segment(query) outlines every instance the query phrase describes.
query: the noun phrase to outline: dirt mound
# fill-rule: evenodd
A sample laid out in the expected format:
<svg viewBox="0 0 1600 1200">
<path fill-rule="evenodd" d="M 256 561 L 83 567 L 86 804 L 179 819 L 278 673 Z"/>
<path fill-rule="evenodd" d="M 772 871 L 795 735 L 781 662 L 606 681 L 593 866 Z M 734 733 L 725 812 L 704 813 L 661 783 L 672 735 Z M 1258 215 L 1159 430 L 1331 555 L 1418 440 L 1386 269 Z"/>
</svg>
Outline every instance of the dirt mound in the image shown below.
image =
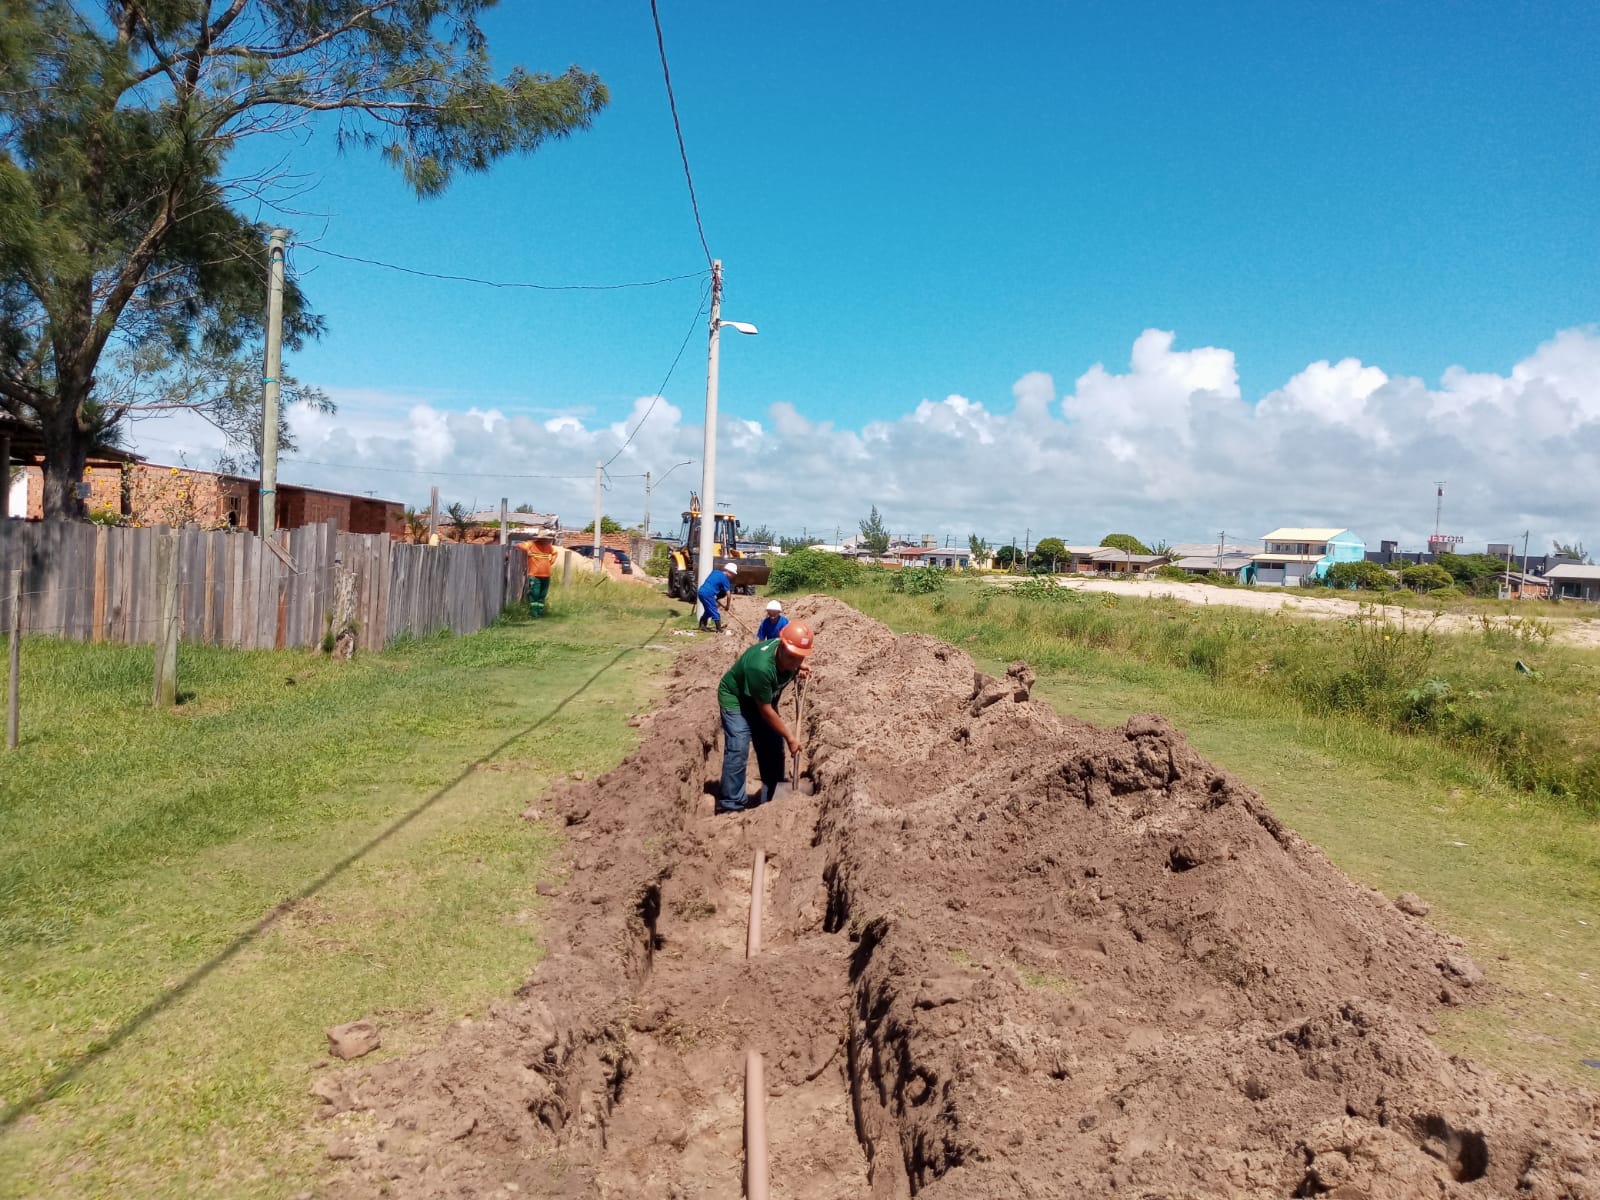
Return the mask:
<svg viewBox="0 0 1600 1200">
<path fill-rule="evenodd" d="M 819 633 L 805 715 L 805 770 L 816 789 L 737 817 L 712 817 L 708 787 L 720 768 L 713 688 L 734 647 L 724 638 L 688 653 L 638 752 L 600 781 L 564 788 L 541 807 L 568 826 L 571 873 L 546 915 L 550 953 L 521 994 L 421 1055 L 338 1074 L 318 1084 L 342 1162 L 329 1190 L 340 1195 L 739 1196 L 743 1050 L 752 1045 L 766 1055 L 774 1195 L 790 1197 L 1375 1196 L 1600 1197 L 1600 1120 L 1591 1094 L 1498 1075 L 1442 1053 L 1428 1040 L 1429 1012 L 1486 986 L 1461 947 L 1347 878 L 1275 820 L 1257 795 L 1202 759 L 1158 716 L 1102 731 L 1028 700 L 1033 674 L 1018 663 L 1002 678 L 978 674 L 967 655 L 926 637 L 902 637 L 828 599 L 793 606 Z M 754 847 L 768 853 L 766 950 L 754 961 L 741 958 Z"/>
</svg>

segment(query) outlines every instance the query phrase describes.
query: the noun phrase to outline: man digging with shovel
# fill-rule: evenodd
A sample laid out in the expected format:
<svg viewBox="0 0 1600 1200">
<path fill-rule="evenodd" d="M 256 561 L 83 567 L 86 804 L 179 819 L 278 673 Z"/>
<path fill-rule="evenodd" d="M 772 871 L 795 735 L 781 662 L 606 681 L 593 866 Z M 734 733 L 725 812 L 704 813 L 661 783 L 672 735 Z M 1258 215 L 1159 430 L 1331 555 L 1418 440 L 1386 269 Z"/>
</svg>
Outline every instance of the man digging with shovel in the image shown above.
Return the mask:
<svg viewBox="0 0 1600 1200">
<path fill-rule="evenodd" d="M 776 706 L 788 682 L 810 675 L 805 660 L 813 651 L 813 635 L 807 624 L 792 621 L 783 628 L 777 639 L 758 643 L 745 651 L 721 679 L 718 694 L 724 741 L 724 754 L 721 785 L 715 811 L 720 814 L 743 811 L 772 799 L 779 785 L 785 781 L 785 749 L 797 755 L 801 746 L 797 735 L 787 727 Z M 753 802 L 745 793 L 748 753 L 754 743 L 762 788 Z"/>
</svg>

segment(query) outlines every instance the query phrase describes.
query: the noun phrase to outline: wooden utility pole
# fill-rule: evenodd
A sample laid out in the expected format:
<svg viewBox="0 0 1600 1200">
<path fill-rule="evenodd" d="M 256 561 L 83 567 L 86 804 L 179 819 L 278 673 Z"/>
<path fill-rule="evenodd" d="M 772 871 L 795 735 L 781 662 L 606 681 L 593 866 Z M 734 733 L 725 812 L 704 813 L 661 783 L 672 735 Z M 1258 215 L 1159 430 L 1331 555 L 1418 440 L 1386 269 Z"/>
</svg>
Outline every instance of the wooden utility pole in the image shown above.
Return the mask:
<svg viewBox="0 0 1600 1200">
<path fill-rule="evenodd" d="M 501 597 L 500 610 L 504 612 L 509 600 L 509 573 L 508 498 L 502 497 L 500 502 L 499 525 L 499 543 L 502 549 L 501 588 Z"/>
<path fill-rule="evenodd" d="M 280 389 L 285 245 L 289 231 L 281 228 L 271 230 L 269 241 L 269 281 L 265 357 L 263 375 L 263 408 L 261 450 L 259 536 L 269 540 L 276 531 L 276 512 L 275 507 L 280 411 Z"/>
<path fill-rule="evenodd" d="M 171 707 L 176 704 L 179 630 L 178 585 L 178 535 L 174 533 L 158 536 L 155 549 L 155 568 L 159 615 L 155 636 L 153 699 L 153 708 Z"/>
<path fill-rule="evenodd" d="M 20 703 L 20 650 L 22 570 L 13 570 L 10 575 L 10 592 L 7 715 L 7 750 L 16 750 L 19 741 Z"/>
</svg>

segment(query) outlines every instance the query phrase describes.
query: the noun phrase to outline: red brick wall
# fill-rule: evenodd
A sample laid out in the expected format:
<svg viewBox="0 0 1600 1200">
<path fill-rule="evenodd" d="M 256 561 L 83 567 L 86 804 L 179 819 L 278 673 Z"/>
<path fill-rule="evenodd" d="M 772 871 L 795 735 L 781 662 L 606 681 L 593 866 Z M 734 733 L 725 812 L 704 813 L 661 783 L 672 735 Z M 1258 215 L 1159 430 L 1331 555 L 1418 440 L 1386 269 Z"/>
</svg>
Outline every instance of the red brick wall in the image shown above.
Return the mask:
<svg viewBox="0 0 1600 1200">
<path fill-rule="evenodd" d="M 121 472 L 117 466 L 86 467 L 84 481 L 90 483 L 91 493 L 87 503 L 91 511 L 108 508 L 119 514 L 122 510 Z M 27 483 L 27 498 L 25 511 L 21 514 L 33 519 L 41 519 L 43 515 L 43 472 L 39 466 L 29 466 L 21 469 Z"/>
</svg>

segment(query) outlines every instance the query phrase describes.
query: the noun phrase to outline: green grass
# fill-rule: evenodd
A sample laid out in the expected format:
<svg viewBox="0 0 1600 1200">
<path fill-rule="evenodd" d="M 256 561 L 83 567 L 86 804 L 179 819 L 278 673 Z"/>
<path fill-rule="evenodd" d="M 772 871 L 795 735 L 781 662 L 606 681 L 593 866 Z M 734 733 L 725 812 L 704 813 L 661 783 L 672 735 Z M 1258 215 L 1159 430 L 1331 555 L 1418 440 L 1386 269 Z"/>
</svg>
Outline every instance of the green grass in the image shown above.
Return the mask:
<svg viewBox="0 0 1600 1200">
<path fill-rule="evenodd" d="M 185 646 L 179 662 L 183 705 L 171 713 L 148 708 L 150 650 L 29 640 L 23 645 L 24 744 L 0 768 L 0 1196 L 284 1196 L 302 1189 L 322 1167 L 318 1145 L 303 1131 L 314 1105 L 305 1097 L 330 1024 L 371 1016 L 384 1030 L 383 1055 L 403 1052 L 521 983 L 540 957 L 538 881 L 553 878 L 554 831 L 519 815 L 557 776 L 609 767 L 635 743 L 624 716 L 645 706 L 670 654 L 636 649 L 681 612 L 645 588 L 580 580 L 543 621 L 512 620 L 470 637 L 429 639 L 341 664 L 302 652 L 241 653 Z"/>
<path fill-rule="evenodd" d="M 1193 646 L 1168 631 L 1181 627 L 1169 604 L 1122 599 L 1104 641 L 1076 641 L 1048 630 L 1055 616 L 1017 615 L 1015 600 L 993 601 L 985 614 L 974 614 L 964 596 L 908 597 L 868 588 L 845 598 L 899 630 L 932 633 L 965 647 L 990 671 L 1010 659 L 1026 657 L 1040 675 L 1034 694 L 1062 710 L 1101 724 L 1119 723 L 1135 712 L 1161 712 L 1183 730 L 1197 749 L 1259 790 L 1280 817 L 1320 847 L 1345 871 L 1391 896 L 1414 890 L 1435 905 L 1429 921 L 1464 938 L 1496 986 L 1489 1003 L 1441 1013 L 1443 1043 L 1499 1066 L 1532 1070 L 1593 1087 L 1600 1086 L 1600 1072 L 1580 1064 L 1600 1054 L 1600 825 L 1561 797 L 1512 788 L 1490 760 L 1433 738 L 1396 732 L 1348 711 L 1312 712 L 1286 692 L 1252 686 L 1231 672 L 1215 673 L 1179 652 Z M 1550 648 L 1539 655 L 1548 677 L 1595 670 L 1583 652 Z M 1170 640 L 1171 655 L 1146 661 L 1128 648 Z M 1134 639 L 1117 630 L 1127 621 L 1147 622 L 1152 628 Z M 1442 651 L 1445 663 L 1479 650 L 1468 645 Z M 1304 621 L 1307 637 L 1322 637 L 1326 622 Z M 1558 692 L 1552 703 L 1593 704 Z M 1057 601 L 1022 602 L 1054 610 Z"/>
<path fill-rule="evenodd" d="M 1532 621 L 1511 632 L 1495 629 L 1465 634 L 1440 634 L 1428 614 L 1368 615 L 1343 621 L 1305 620 L 1287 612 L 1199 606 L 1163 598 L 1148 599 L 1051 589 L 1047 581 L 1029 581 L 1006 593 L 963 580 L 928 598 L 888 594 L 873 575 L 867 585 L 841 594 L 890 617 L 914 618 L 946 639 L 993 658 L 1026 658 L 1037 666 L 1070 668 L 1109 652 L 1143 667 L 1178 669 L 1230 694 L 1259 693 L 1307 715 L 1343 717 L 1337 727 L 1354 731 L 1361 724 L 1443 747 L 1471 781 L 1488 774 L 1520 789 L 1600 816 L 1600 651 L 1553 643 Z"/>
</svg>

